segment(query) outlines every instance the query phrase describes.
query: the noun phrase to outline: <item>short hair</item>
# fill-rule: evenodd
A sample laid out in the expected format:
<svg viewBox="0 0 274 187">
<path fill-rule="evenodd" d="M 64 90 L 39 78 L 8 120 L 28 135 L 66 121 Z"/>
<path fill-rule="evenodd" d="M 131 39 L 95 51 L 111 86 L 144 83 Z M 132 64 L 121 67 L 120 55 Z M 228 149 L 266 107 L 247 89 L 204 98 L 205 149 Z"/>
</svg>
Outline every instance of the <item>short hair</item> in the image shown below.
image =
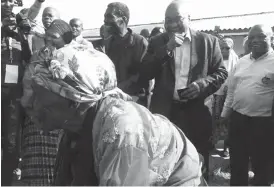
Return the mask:
<svg viewBox="0 0 274 187">
<path fill-rule="evenodd" d="M 150 34 L 148 29 L 142 29 L 140 33 L 140 35 L 144 36 L 143 37 L 147 38 L 151 35 Z"/>
<path fill-rule="evenodd" d="M 128 19 L 123 21 L 127 22 L 125 23 L 128 24 L 130 16 L 130 13 L 128 8 L 126 4 L 119 2 L 115 2 L 108 4 L 108 8 L 113 9 L 114 9 L 115 16 L 116 14 L 119 17 L 125 17 Z"/>
<path fill-rule="evenodd" d="M 82 26 L 83 26 L 83 23 L 81 19 L 77 18 L 72 18 L 69 22 L 70 26 L 72 23 L 73 22 L 80 21 Z"/>
<path fill-rule="evenodd" d="M 157 27 L 153 28 L 153 30 L 151 32 L 150 37 L 153 37 L 163 32 L 164 32 L 164 28 L 162 27 Z M 162 31 L 161 32 L 161 30 L 162 30 Z"/>
</svg>

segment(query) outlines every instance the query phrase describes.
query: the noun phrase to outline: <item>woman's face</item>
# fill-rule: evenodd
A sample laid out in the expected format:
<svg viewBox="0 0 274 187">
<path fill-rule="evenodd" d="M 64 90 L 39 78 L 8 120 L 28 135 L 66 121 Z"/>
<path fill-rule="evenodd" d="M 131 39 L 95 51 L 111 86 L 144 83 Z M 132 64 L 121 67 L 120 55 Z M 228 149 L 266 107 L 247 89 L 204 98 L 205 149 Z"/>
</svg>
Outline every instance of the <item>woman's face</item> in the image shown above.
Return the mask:
<svg viewBox="0 0 274 187">
<path fill-rule="evenodd" d="M 61 48 L 65 46 L 65 41 L 63 39 L 58 33 L 46 32 L 45 42 L 47 46 L 52 46 L 56 48 L 57 49 Z"/>
<path fill-rule="evenodd" d="M 231 48 L 226 42 L 223 42 L 221 45 L 221 52 L 224 60 L 228 60 Z"/>
</svg>

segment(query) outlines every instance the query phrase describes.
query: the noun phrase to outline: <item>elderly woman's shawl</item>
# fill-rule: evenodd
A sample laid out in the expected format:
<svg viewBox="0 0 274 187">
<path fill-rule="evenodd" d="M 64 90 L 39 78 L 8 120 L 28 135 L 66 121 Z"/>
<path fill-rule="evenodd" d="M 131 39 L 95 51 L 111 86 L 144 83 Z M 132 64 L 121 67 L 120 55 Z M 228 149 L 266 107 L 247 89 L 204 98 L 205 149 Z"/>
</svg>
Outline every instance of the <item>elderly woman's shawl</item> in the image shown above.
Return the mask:
<svg viewBox="0 0 274 187">
<path fill-rule="evenodd" d="M 201 164 L 199 156 L 194 146 L 179 129 L 166 118 L 160 115 L 154 115 L 147 109 L 133 102 L 126 102 L 123 100 L 110 97 L 107 97 L 102 103 L 98 111 L 93 124 L 93 151 L 95 162 L 95 171 L 99 180 L 100 186 L 116 185 L 121 186 L 150 186 L 154 185 L 195 186 L 203 184 L 201 169 Z"/>
<path fill-rule="evenodd" d="M 81 45 L 68 45 L 60 49 L 53 51 L 47 48 L 44 49 L 37 54 L 38 58 L 30 66 L 31 71 L 26 71 L 27 77 L 31 77 L 32 81 L 31 87 L 34 91 L 28 91 L 30 96 L 27 99 L 23 97 L 22 104 L 33 108 L 32 117 L 36 118 L 37 122 L 44 127 L 50 128 L 48 125 L 53 126 L 52 128 L 63 128 L 71 125 L 75 127 L 80 125 L 85 117 L 85 113 L 89 107 L 93 106 L 96 102 L 108 95 L 113 95 L 120 98 L 130 99 L 130 97 L 117 88 L 116 76 L 114 66 L 110 59 L 104 54 L 97 51 Z M 64 124 L 60 127 L 55 127 L 54 124 Z"/>
</svg>

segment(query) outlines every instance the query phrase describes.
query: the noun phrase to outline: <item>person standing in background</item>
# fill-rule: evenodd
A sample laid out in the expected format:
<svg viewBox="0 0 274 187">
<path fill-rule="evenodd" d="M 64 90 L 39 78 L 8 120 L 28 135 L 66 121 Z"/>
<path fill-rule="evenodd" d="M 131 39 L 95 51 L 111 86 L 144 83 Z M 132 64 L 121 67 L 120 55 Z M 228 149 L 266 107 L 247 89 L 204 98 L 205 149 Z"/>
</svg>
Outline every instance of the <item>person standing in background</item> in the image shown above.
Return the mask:
<svg viewBox="0 0 274 187">
<path fill-rule="evenodd" d="M 231 77 L 229 78 L 227 96 L 221 116 L 221 121 L 225 121 L 230 120 L 229 135 L 231 176 L 230 185 L 241 186 L 239 185 L 248 186 L 248 173 L 249 159 L 251 162 L 252 168 L 254 175 L 253 185 L 265 186 L 269 185 L 269 166 L 273 159 L 274 147 L 269 145 L 274 145 L 274 128 L 272 118 L 272 107 L 274 91 L 274 53 L 271 44 L 274 38 L 272 29 L 263 25 L 254 25 L 250 30 L 248 36 L 248 40 L 250 43 L 251 51 L 250 55 L 246 55 L 240 59 L 236 68 Z"/>
<path fill-rule="evenodd" d="M 213 118 L 214 144 L 217 143 L 218 140 L 220 136 L 224 136 L 220 134 L 225 134 L 225 139 L 223 154 L 222 156 L 226 156 L 225 157 L 229 156 L 228 144 L 228 140 L 226 136 L 228 129 L 228 124 L 218 124 L 224 104 L 226 96 L 227 88 L 227 83 L 227 79 L 225 82 L 218 91 L 213 94 L 212 115 Z M 234 50 L 233 49 L 234 43 L 232 39 L 224 37 L 220 41 L 220 46 L 224 62 L 224 64 L 228 72 L 228 77 L 230 76 L 235 69 L 236 66 L 238 61 L 238 57 Z"/>
<path fill-rule="evenodd" d="M 72 29 L 73 39 L 72 43 L 76 42 L 76 43 L 87 46 L 90 48 L 94 48 L 92 43 L 83 38 L 82 34 L 83 28 L 83 22 L 78 18 L 74 18 L 72 19 L 71 19 L 69 23 Z"/>
<path fill-rule="evenodd" d="M 144 37 L 146 39 L 148 40 L 146 41 L 149 41 L 150 35 L 150 33 L 148 29 L 142 29 L 140 33 L 140 35 Z"/>
<path fill-rule="evenodd" d="M 139 70 L 142 59 L 146 52 L 148 43 L 145 38 L 133 32 L 131 29 L 127 28 L 130 16 L 129 8 L 124 4 L 120 2 L 116 2 L 114 3 L 110 3 L 107 8 L 104 17 L 104 21 L 107 32 L 111 35 L 106 42 L 106 47 L 105 49 L 106 53 L 113 62 L 115 66 L 117 75 L 117 79 L 118 87 L 126 93 L 132 96 L 138 103 L 143 105 L 147 107 L 147 96 L 148 82 L 142 86 L 139 82 Z"/>
<path fill-rule="evenodd" d="M 2 180 L 1 185 L 6 186 L 12 185 L 13 176 L 13 172 L 18 166 L 20 154 L 20 133 L 24 114 L 19 103 L 22 92 L 22 87 L 21 82 L 23 74 L 24 68 L 23 62 L 24 52 L 22 49 L 24 46 L 23 34 L 21 29 L 27 28 L 31 25 L 22 25 L 17 22 L 17 17 L 12 12 L 15 5 L 15 0 L 2 0 L 1 3 L 1 78 L 1 117 L 2 140 L 3 157 L 1 169 L 3 171 L 1 175 Z M 39 12 L 42 4 L 45 0 L 36 0 L 29 10 L 25 17 L 28 23 L 35 19 Z"/>
<path fill-rule="evenodd" d="M 205 178 L 208 179 L 209 157 L 209 152 L 212 148 L 212 144 L 210 140 L 212 136 L 212 119 L 209 110 L 204 104 L 204 100 L 219 89 L 227 77 L 227 72 L 224 66 L 220 47 L 217 38 L 211 35 L 190 29 L 190 16 L 183 1 L 175 0 L 170 3 L 166 10 L 165 17 L 165 26 L 166 32 L 152 38 L 149 44 L 147 53 L 143 59 L 141 69 L 141 78 L 145 80 L 150 80 L 155 78 L 155 86 L 151 101 L 151 108 L 152 113 L 158 113 L 164 115 L 177 125 L 186 135 L 192 142 L 199 152 L 204 158 L 206 171 Z"/>
<path fill-rule="evenodd" d="M 100 35 L 101 39 L 93 41 L 92 43 L 93 43 L 95 49 L 101 52 L 105 53 L 105 45 L 106 41 L 110 36 L 110 35 L 105 27 L 105 25 L 102 25 L 100 28 Z"/>
<path fill-rule="evenodd" d="M 49 52 L 47 44 L 46 46 L 47 39 L 44 34 L 39 36 L 37 32 L 32 38 L 32 43 L 30 44 L 33 54 L 30 60 L 30 63 L 26 66 L 22 82 L 23 86 L 23 95 L 21 98 L 21 103 L 25 110 L 26 114 L 22 130 L 22 153 L 21 170 L 22 172 L 21 177 L 21 181 L 27 185 L 32 186 L 44 186 L 51 185 L 53 178 L 54 167 L 58 148 L 58 142 L 61 132 L 57 130 L 45 134 L 38 126 L 33 120 L 30 116 L 31 110 L 28 109 L 32 107 L 32 105 L 28 105 L 28 102 L 34 98 L 31 97 L 32 93 L 32 89 L 31 86 L 33 69 L 32 69 L 39 60 L 44 60 L 49 58 Z M 42 21 L 44 26 L 46 30 L 49 28 L 53 21 L 60 17 L 59 12 L 54 8 L 50 7 L 46 7 L 43 12 L 42 17 Z"/>
<path fill-rule="evenodd" d="M 165 32 L 165 29 L 161 27 L 154 27 L 156 28 L 152 28 L 154 29 L 152 30 L 150 35 L 150 39 L 153 37 Z"/>
<path fill-rule="evenodd" d="M 29 44 L 32 54 L 39 51 L 41 48 L 45 46 L 45 37 L 44 33 L 50 25 L 55 19 L 59 19 L 60 18 L 60 14 L 58 10 L 52 7 L 46 7 L 43 11 L 42 18 L 42 22 L 44 27 L 43 31 L 37 32 L 36 32 L 35 28 L 34 31 L 32 33 L 31 37 L 29 37 Z"/>
</svg>

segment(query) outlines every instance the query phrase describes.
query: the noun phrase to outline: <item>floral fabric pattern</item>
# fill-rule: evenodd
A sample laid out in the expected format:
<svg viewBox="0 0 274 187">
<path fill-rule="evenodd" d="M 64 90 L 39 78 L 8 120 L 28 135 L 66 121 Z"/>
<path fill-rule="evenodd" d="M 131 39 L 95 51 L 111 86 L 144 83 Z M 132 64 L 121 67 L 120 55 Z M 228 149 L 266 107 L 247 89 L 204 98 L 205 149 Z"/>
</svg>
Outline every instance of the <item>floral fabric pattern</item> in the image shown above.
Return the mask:
<svg viewBox="0 0 274 187">
<path fill-rule="evenodd" d="M 199 155 L 194 147 L 175 126 L 164 116 L 151 114 L 147 109 L 133 102 L 127 102 L 121 99 L 117 99 L 112 97 L 107 97 L 102 103 L 93 124 L 93 149 L 95 164 L 95 169 L 101 185 L 105 186 L 110 185 L 136 185 L 140 186 L 145 185 L 149 186 L 154 185 L 164 185 L 175 176 L 178 171 L 182 171 L 187 172 L 187 180 L 182 174 L 179 180 L 182 184 L 189 179 L 199 180 L 201 176 L 201 169 L 199 163 Z M 195 172 L 188 171 L 191 168 L 178 164 L 185 161 L 186 157 L 190 157 L 189 161 L 192 168 Z M 191 182 L 189 184 L 195 184 Z"/>
<path fill-rule="evenodd" d="M 90 103 L 91 106 L 100 99 L 109 94 L 123 95 L 125 97 L 129 99 L 129 97 L 117 88 L 117 84 L 115 68 L 110 59 L 104 54 L 93 49 L 89 48 L 78 47 L 75 45 L 68 45 L 58 50 L 53 51 L 47 55 L 49 60 L 39 63 L 35 66 L 35 72 L 33 78 L 38 85 L 42 86 L 55 93 L 79 103 Z"/>
</svg>

